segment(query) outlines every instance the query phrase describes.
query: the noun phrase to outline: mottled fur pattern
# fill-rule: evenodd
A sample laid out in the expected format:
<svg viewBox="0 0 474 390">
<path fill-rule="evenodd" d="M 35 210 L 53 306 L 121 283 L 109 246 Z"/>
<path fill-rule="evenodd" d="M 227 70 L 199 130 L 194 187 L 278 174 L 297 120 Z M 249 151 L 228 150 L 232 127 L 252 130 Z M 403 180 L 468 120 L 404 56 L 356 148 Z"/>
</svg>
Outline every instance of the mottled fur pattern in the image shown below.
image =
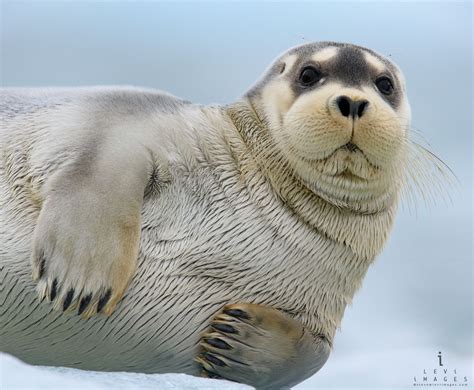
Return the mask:
<svg viewBox="0 0 474 390">
<path fill-rule="evenodd" d="M 386 242 L 395 214 L 404 161 L 405 133 L 409 117 L 402 76 L 386 59 L 359 47 L 328 43 L 296 48 L 279 58 L 263 78 L 241 101 L 226 107 L 201 107 L 155 91 L 127 88 L 95 88 L 34 91 L 5 89 L 1 92 L 0 179 L 1 349 L 33 363 L 61 365 L 98 370 L 199 373 L 193 359 L 200 336 L 216 313 L 227 303 L 244 302 L 269 306 L 288 314 L 315 338 L 322 337 L 330 346 L 345 309 L 360 286 L 367 269 Z M 66 294 L 70 287 L 96 304 L 108 286 L 119 286 L 126 294 L 111 317 L 84 319 L 54 311 L 49 304 L 37 302 L 30 270 L 30 253 L 37 245 L 55 259 L 45 263 L 50 279 L 40 282 L 40 296 L 50 298 L 53 278 L 57 275 L 64 284 L 58 294 Z M 331 76 L 329 64 L 326 80 L 317 87 L 298 94 L 294 83 L 305 60 L 323 66 L 336 58 L 342 47 L 347 62 L 351 52 L 371 71 L 391 72 L 399 96 L 391 103 L 362 79 L 350 86 Z M 140 234 L 138 265 L 126 263 L 131 282 L 113 274 L 120 245 L 136 232 Z M 367 113 L 352 125 L 338 113 L 334 99 L 340 95 L 371 101 Z M 138 249 L 132 241 L 127 247 L 131 259 Z M 361 148 L 354 152 L 343 147 L 351 141 Z M 111 314 L 120 297 L 120 293 L 107 312 Z M 41 263 L 36 263 L 36 278 L 41 275 Z M 333 69 L 347 69 L 337 60 Z M 82 295 L 74 297 L 76 309 Z M 92 304 L 84 314 L 93 315 Z"/>
</svg>

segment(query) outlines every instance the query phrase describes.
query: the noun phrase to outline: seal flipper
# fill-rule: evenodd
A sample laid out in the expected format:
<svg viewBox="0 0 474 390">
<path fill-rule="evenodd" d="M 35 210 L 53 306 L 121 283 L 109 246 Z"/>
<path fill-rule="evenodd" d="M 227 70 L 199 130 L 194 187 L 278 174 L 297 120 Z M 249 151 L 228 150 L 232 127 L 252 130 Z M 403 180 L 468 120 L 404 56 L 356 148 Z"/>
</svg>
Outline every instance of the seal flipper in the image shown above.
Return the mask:
<svg viewBox="0 0 474 390">
<path fill-rule="evenodd" d="M 244 303 L 225 306 L 213 319 L 208 330 L 202 335 L 199 347 L 199 353 L 195 360 L 201 367 L 203 376 L 214 378 L 221 378 L 251 385 L 259 389 L 279 389 L 288 388 L 304 380 L 319 370 L 324 364 L 329 356 L 330 350 L 330 344 L 324 336 L 314 336 L 298 321 L 286 314 L 272 307 L 261 305 Z"/>
<path fill-rule="evenodd" d="M 108 134 L 100 139 L 101 150 L 66 162 L 49 175 L 42 188 L 43 200 L 34 233 L 31 260 L 34 280 L 38 282 L 37 288 L 40 300 L 46 299 L 53 303 L 55 309 L 70 312 L 77 309 L 77 313 L 86 318 L 101 313 L 111 315 L 127 288 L 135 272 L 137 263 L 141 226 L 141 209 L 146 188 L 154 171 L 153 157 L 134 132 L 115 134 L 113 129 L 101 129 Z M 87 150 L 87 143 L 76 148 Z"/>
</svg>

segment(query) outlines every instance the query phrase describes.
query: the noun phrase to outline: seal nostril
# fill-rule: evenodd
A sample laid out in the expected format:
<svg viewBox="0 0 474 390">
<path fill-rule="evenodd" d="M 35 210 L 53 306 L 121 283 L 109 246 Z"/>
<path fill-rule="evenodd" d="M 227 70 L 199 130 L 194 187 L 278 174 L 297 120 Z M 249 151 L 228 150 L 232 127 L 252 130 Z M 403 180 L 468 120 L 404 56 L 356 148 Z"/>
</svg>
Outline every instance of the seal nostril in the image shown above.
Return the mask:
<svg viewBox="0 0 474 390">
<path fill-rule="evenodd" d="M 336 99 L 336 102 L 341 113 L 345 118 L 350 116 L 354 119 L 357 117 L 362 117 L 366 110 L 369 104 L 368 100 L 359 100 L 355 101 L 350 98 L 346 96 L 341 96 Z"/>
<path fill-rule="evenodd" d="M 358 103 L 357 115 L 361 118 L 364 113 L 369 104 L 370 103 L 366 100 L 363 100 L 359 102 Z"/>
<path fill-rule="evenodd" d="M 345 96 L 339 96 L 336 101 L 340 111 L 343 116 L 347 117 L 350 115 L 351 111 L 351 106 L 352 100 L 349 98 Z"/>
</svg>

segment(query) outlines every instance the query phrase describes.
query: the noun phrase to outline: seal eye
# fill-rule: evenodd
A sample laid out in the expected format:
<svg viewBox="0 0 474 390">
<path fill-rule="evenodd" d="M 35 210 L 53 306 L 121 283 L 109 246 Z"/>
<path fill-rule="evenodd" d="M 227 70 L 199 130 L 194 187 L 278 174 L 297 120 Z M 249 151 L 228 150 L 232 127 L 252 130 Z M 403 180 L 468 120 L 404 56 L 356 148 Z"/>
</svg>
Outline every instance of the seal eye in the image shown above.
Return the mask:
<svg viewBox="0 0 474 390">
<path fill-rule="evenodd" d="M 321 76 L 320 72 L 315 68 L 310 66 L 304 68 L 301 73 L 299 79 L 300 84 L 305 87 L 311 86 L 315 84 L 316 82 L 320 80 Z"/>
<path fill-rule="evenodd" d="M 385 95 L 390 95 L 393 91 L 394 88 L 392 82 L 389 78 L 384 76 L 385 77 L 381 77 L 376 80 L 376 85 L 380 92 Z"/>
</svg>

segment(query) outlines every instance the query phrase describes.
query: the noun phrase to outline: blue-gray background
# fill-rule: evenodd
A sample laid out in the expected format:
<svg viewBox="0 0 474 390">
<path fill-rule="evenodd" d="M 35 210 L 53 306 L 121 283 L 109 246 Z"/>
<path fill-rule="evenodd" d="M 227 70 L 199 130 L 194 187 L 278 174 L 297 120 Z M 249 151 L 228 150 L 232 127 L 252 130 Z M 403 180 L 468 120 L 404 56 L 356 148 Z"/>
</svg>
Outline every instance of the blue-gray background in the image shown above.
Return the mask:
<svg viewBox="0 0 474 390">
<path fill-rule="evenodd" d="M 4 86 L 71 86 L 105 84 L 125 84 L 159 88 L 192 101 L 203 103 L 228 103 L 239 97 L 260 75 L 275 56 L 294 45 L 317 40 L 347 41 L 369 47 L 389 56 L 402 68 L 406 76 L 413 113 L 413 126 L 423 132 L 432 148 L 456 173 L 459 183 L 449 189 L 452 201 L 440 199 L 433 205 L 426 208 L 420 200 L 416 211 L 402 208 L 391 237 L 384 251 L 369 271 L 363 287 L 347 310 L 332 356 L 322 371 L 303 384 L 300 388 L 412 388 L 414 375 L 420 378 L 423 369 L 431 370 L 437 367 L 437 353 L 442 351 L 445 368 L 458 370 L 458 374 L 468 375 L 472 386 L 472 202 L 472 4 L 468 2 L 421 3 L 321 2 L 235 2 L 231 3 L 213 2 L 34 2 L 6 1 L 1 5 L 1 81 Z"/>
</svg>

